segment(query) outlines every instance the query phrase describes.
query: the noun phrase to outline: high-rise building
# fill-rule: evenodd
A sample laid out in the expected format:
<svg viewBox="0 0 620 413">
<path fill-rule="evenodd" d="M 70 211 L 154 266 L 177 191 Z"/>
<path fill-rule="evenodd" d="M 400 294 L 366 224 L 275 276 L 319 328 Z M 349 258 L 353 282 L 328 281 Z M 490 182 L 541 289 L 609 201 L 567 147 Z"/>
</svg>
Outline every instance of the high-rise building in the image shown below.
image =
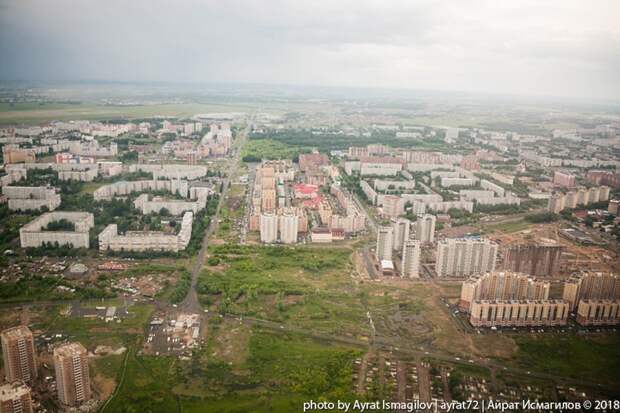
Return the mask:
<svg viewBox="0 0 620 413">
<path fill-rule="evenodd" d="M 37 370 L 36 355 L 33 336 L 29 328 L 25 326 L 17 326 L 3 331 L 1 334 L 1 340 L 3 353 L 4 367 L 7 381 L 11 382 L 18 381 L 28 382 L 37 378 Z"/>
<path fill-rule="evenodd" d="M 385 260 L 391 260 L 393 248 L 392 249 L 393 237 L 393 232 L 392 227 L 388 226 L 382 226 L 378 228 L 377 237 L 376 254 L 378 261 Z"/>
<path fill-rule="evenodd" d="M 404 245 L 402 255 L 402 272 L 401 276 L 404 278 L 419 278 L 420 256 L 421 254 L 420 241 L 408 239 L 404 241 Z"/>
<path fill-rule="evenodd" d="M 400 218 L 392 223 L 393 233 L 393 237 L 394 237 L 392 245 L 394 251 L 401 251 L 403 247 L 405 241 L 409 239 L 410 227 L 410 221 L 404 218 Z"/>
<path fill-rule="evenodd" d="M 576 322 L 581 325 L 585 326 L 598 325 L 616 325 L 620 324 L 620 300 L 580 300 L 576 312 Z"/>
<path fill-rule="evenodd" d="M 299 225 L 298 226 L 299 220 L 298 216 L 290 212 L 283 214 L 280 218 L 280 239 L 283 243 L 290 244 L 297 242 L 297 237 Z"/>
<path fill-rule="evenodd" d="M 0 413 L 32 413 L 33 409 L 30 388 L 22 383 L 17 382 L 13 383 L 7 383 L 0 386 Z"/>
<path fill-rule="evenodd" d="M 504 268 L 511 271 L 518 272 L 535 276 L 557 276 L 559 272 L 561 257 L 565 247 L 551 239 L 541 238 L 538 242 L 530 244 L 524 244 L 511 246 L 506 249 L 504 257 Z"/>
<path fill-rule="evenodd" d="M 451 276 L 461 277 L 493 271 L 495 268 L 496 257 L 498 248 L 497 244 L 485 239 L 473 239 L 465 238 L 463 239 L 447 239 L 439 242 L 437 249 L 436 272 L 438 277 Z"/>
<path fill-rule="evenodd" d="M 620 300 L 620 277 L 614 273 L 588 272 L 583 272 L 574 274 L 564 283 L 563 299 L 569 302 L 571 311 L 575 310 L 578 306 L 580 300 Z"/>
<path fill-rule="evenodd" d="M 415 238 L 423 243 L 430 243 L 434 242 L 435 226 L 436 222 L 436 218 L 434 215 L 426 214 L 417 218 L 416 225 Z"/>
<path fill-rule="evenodd" d="M 277 241 L 278 229 L 278 219 L 277 215 L 271 212 L 266 212 L 261 214 L 260 219 L 260 236 L 261 242 L 266 243 L 272 243 Z"/>
<path fill-rule="evenodd" d="M 383 199 L 383 214 L 388 217 L 395 218 L 399 216 L 403 211 L 404 203 L 400 196 L 394 195 L 385 195 Z"/>
<path fill-rule="evenodd" d="M 79 343 L 75 342 L 62 345 L 54 350 L 53 357 L 57 383 L 58 395 L 62 404 L 68 406 L 78 406 L 91 399 L 90 379 L 87 354 L 87 350 Z"/>
<path fill-rule="evenodd" d="M 484 274 L 473 276 L 462 283 L 461 296 L 459 304 L 460 309 L 464 311 L 469 311 L 472 301 L 483 300 L 545 300 L 549 299 L 550 282 L 538 280 L 525 274 L 500 271 L 495 271 Z"/>
<path fill-rule="evenodd" d="M 554 172 L 553 183 L 556 185 L 564 187 L 574 187 L 575 185 L 575 181 L 576 177 L 573 175 L 567 172 L 561 171 L 556 171 Z"/>
<path fill-rule="evenodd" d="M 498 301 L 481 300 L 472 302 L 469 322 L 475 327 L 517 327 L 566 325 L 569 313 L 568 303 L 563 300 L 520 300 Z"/>
</svg>

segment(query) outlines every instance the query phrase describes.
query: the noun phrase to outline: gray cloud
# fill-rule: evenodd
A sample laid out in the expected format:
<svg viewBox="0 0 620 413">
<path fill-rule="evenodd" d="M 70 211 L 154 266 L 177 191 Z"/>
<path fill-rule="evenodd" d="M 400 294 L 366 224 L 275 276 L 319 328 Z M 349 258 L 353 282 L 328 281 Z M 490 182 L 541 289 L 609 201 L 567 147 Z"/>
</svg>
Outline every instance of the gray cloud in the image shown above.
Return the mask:
<svg viewBox="0 0 620 413">
<path fill-rule="evenodd" d="M 299 2 L 278 0 L 204 0 L 1 0 L 0 5 L 0 79 L 76 80 L 93 79 L 110 80 L 207 82 L 228 81 L 428 89 L 589 97 L 617 99 L 620 92 L 620 31 L 616 22 L 620 16 L 620 1 L 583 2 L 578 0 L 520 1 L 398 1 L 356 0 Z"/>
</svg>

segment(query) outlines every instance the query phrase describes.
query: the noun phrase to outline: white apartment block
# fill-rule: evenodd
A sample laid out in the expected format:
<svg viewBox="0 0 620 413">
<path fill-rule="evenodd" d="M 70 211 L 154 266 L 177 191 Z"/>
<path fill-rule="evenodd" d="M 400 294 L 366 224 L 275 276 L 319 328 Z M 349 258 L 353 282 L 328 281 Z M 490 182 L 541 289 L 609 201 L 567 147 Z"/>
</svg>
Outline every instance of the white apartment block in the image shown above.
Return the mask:
<svg viewBox="0 0 620 413">
<path fill-rule="evenodd" d="M 495 267 L 498 245 L 488 240 L 480 239 L 446 239 L 438 243 L 436 265 L 436 272 L 438 277 L 452 276 L 459 277 L 463 277 L 493 271 Z"/>
<path fill-rule="evenodd" d="M 405 241 L 410 238 L 410 228 L 411 222 L 404 218 L 400 218 L 392 222 L 393 238 L 392 247 L 394 251 L 401 251 L 403 247 Z"/>
<path fill-rule="evenodd" d="M 441 178 L 441 187 L 463 186 L 473 186 L 477 183 L 477 179 L 469 178 L 452 178 L 444 177 L 446 178 Z"/>
<path fill-rule="evenodd" d="M 415 239 L 423 243 L 430 243 L 434 242 L 436 219 L 434 215 L 427 214 L 417 218 L 416 224 Z"/>
<path fill-rule="evenodd" d="M 474 203 L 471 201 L 445 201 L 441 202 L 435 202 L 426 204 L 426 206 L 429 210 L 437 212 L 442 212 L 447 213 L 451 209 L 462 209 L 471 213 L 473 210 Z"/>
<path fill-rule="evenodd" d="M 193 219 L 194 216 L 192 212 L 185 212 L 182 219 L 180 231 L 176 234 L 170 234 L 158 231 L 128 231 L 123 235 L 118 235 L 118 228 L 116 224 L 110 224 L 98 235 L 99 247 L 100 251 L 136 251 L 140 252 L 145 251 L 165 251 L 176 252 L 184 250 L 187 246 L 191 238 Z"/>
<path fill-rule="evenodd" d="M 46 243 L 53 244 L 57 242 L 60 245 L 68 245 L 74 248 L 89 248 L 89 231 L 94 225 L 94 217 L 92 213 L 80 212 L 60 212 L 56 211 L 43 214 L 24 226 L 20 230 L 20 243 L 22 248 L 33 247 L 39 247 Z M 63 219 L 75 224 L 75 231 L 47 231 L 43 229 L 50 223 L 62 220 Z"/>
<path fill-rule="evenodd" d="M 260 215 L 260 236 L 261 242 L 266 243 L 273 243 L 277 241 L 278 237 L 278 216 L 271 212 L 265 212 Z"/>
<path fill-rule="evenodd" d="M 484 189 L 493 191 L 499 197 L 503 197 L 505 194 L 505 189 L 502 187 L 492 182 L 485 179 L 480 180 L 480 186 Z"/>
<path fill-rule="evenodd" d="M 61 199 L 60 195 L 56 193 L 55 188 L 43 187 L 28 187 L 4 186 L 2 188 L 2 192 L 8 199 L 8 206 L 10 210 L 17 211 L 39 210 L 43 207 L 45 207 L 50 211 L 55 210 L 61 203 Z"/>
<path fill-rule="evenodd" d="M 279 217 L 280 223 L 280 239 L 283 243 L 288 244 L 292 244 L 297 242 L 297 238 L 299 226 L 299 217 L 292 213 L 285 213 Z"/>
<path fill-rule="evenodd" d="M 174 200 L 167 199 L 160 197 L 155 197 L 151 199 L 148 194 L 143 194 L 134 199 L 134 207 L 140 210 L 144 215 L 152 213 L 158 214 L 165 209 L 173 216 L 180 216 L 185 212 L 190 211 L 195 214 L 206 207 L 206 198 L 202 198 L 196 201 Z"/>
<path fill-rule="evenodd" d="M 132 193 L 136 193 L 152 191 L 166 191 L 187 198 L 189 194 L 189 186 L 187 181 L 183 180 L 143 180 L 139 181 L 121 181 L 103 186 L 94 191 L 93 196 L 96 201 L 110 199 L 119 196 L 126 196 Z"/>
<path fill-rule="evenodd" d="M 376 254 L 378 261 L 386 260 L 390 260 L 391 262 L 393 247 L 392 249 L 393 237 L 393 232 L 392 227 L 388 226 L 382 226 L 378 228 L 377 235 Z"/>
<path fill-rule="evenodd" d="M 159 179 L 178 180 L 182 179 L 193 180 L 203 177 L 207 175 L 207 167 L 202 165 L 164 164 L 166 165 L 152 164 L 134 164 L 129 166 L 129 172 L 137 172 L 139 171 L 152 173 L 155 180 Z"/>
<path fill-rule="evenodd" d="M 409 239 L 404 242 L 402 253 L 402 270 L 401 277 L 406 278 L 419 278 L 419 272 L 421 251 L 420 242 L 416 240 L 409 240 Z"/>
</svg>

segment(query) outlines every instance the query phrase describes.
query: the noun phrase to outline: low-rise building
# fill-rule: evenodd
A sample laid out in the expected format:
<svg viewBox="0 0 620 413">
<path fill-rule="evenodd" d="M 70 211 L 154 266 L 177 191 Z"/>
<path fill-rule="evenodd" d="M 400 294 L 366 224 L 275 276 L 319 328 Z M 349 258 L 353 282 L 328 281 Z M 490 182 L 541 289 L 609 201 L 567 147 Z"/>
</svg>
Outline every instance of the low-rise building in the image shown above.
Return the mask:
<svg viewBox="0 0 620 413">
<path fill-rule="evenodd" d="M 82 212 L 64 212 L 57 211 L 45 213 L 29 223 L 23 226 L 20 230 L 20 242 L 22 248 L 35 247 L 39 247 L 45 245 L 67 245 L 73 248 L 89 248 L 89 231 L 94 225 L 94 217 L 92 213 Z M 66 220 L 73 224 L 75 228 L 74 231 L 49 231 L 45 229 L 49 224 L 61 220 Z"/>
</svg>

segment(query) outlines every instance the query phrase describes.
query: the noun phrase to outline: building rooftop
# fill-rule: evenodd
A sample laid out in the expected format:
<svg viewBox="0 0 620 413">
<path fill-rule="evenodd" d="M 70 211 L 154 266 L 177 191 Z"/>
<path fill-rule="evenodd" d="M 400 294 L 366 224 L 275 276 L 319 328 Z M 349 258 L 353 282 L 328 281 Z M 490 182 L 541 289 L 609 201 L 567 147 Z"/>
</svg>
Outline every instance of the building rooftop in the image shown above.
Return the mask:
<svg viewBox="0 0 620 413">
<path fill-rule="evenodd" d="M 0 402 L 4 402 L 12 400 L 18 398 L 22 397 L 23 395 L 30 394 L 30 388 L 27 386 L 18 382 L 13 383 L 7 383 L 0 386 Z"/>
<path fill-rule="evenodd" d="M 54 356 L 68 357 L 83 354 L 87 352 L 86 348 L 82 344 L 77 342 L 70 343 L 64 344 L 54 349 Z"/>
<path fill-rule="evenodd" d="M 8 338 L 20 338 L 29 336 L 33 336 L 30 330 L 27 326 L 16 326 L 2 331 L 2 335 Z"/>
</svg>

